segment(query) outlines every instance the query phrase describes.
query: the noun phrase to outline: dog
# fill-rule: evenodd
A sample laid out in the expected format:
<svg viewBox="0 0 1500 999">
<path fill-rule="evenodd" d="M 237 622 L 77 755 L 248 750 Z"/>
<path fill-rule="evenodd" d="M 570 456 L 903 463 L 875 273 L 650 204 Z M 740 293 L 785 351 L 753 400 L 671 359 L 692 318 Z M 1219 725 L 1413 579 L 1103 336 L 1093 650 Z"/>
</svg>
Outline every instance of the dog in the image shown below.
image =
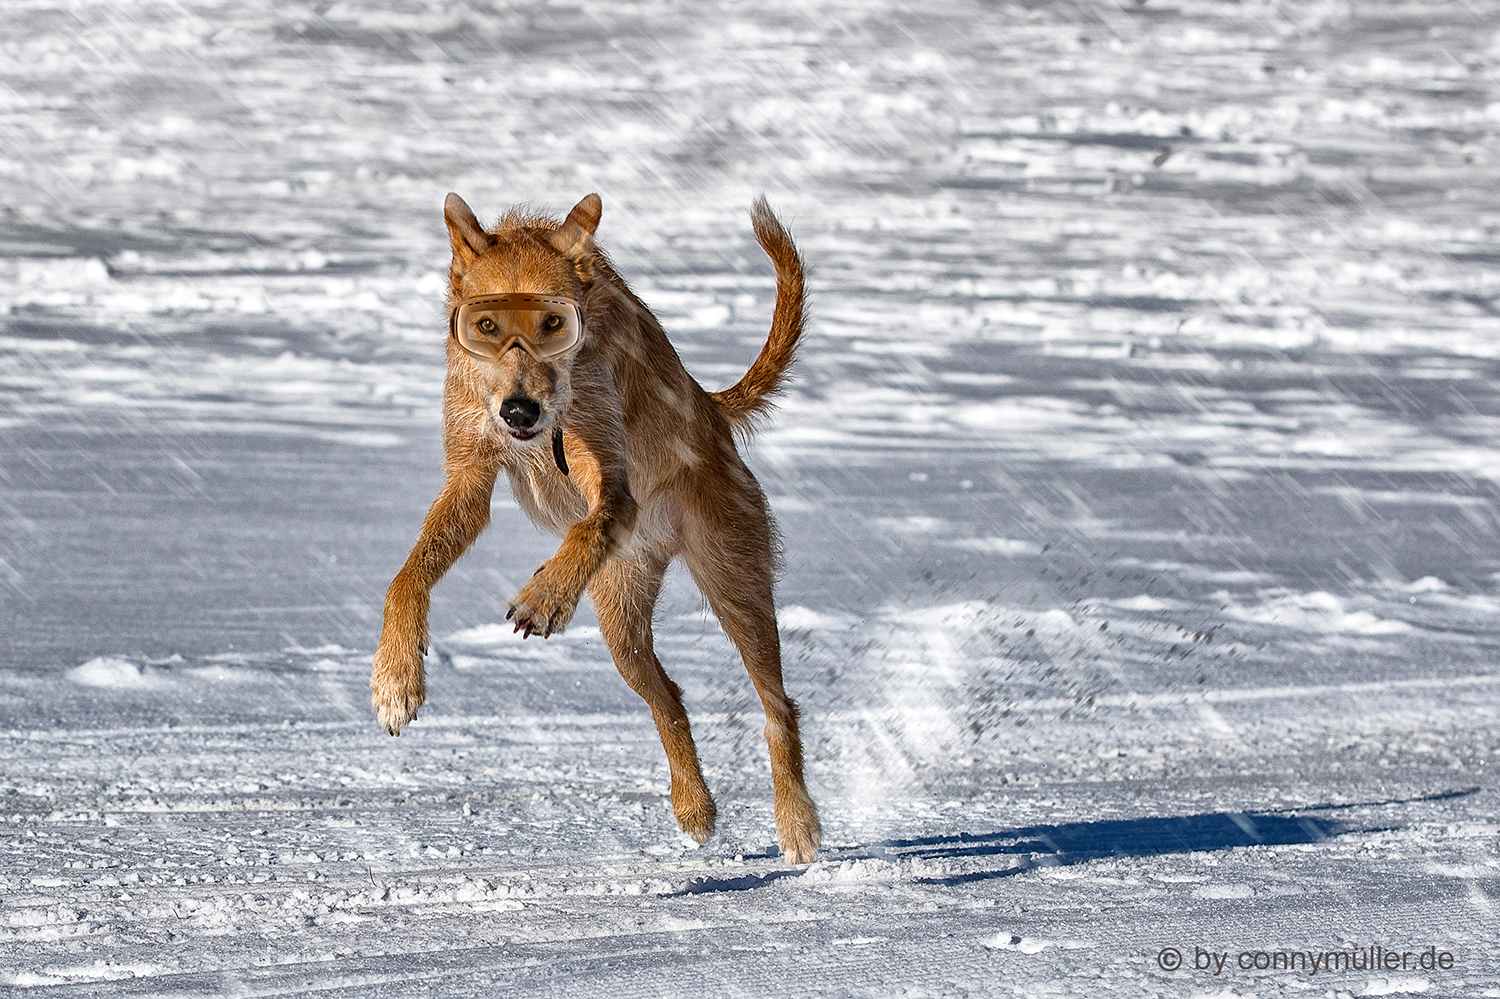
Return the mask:
<svg viewBox="0 0 1500 999">
<path fill-rule="evenodd" d="M 779 541 L 764 493 L 735 445 L 769 409 L 795 354 L 805 322 L 804 266 L 794 243 L 762 196 L 750 211 L 754 232 L 776 269 L 777 291 L 769 337 L 743 379 L 723 391 L 709 393 L 688 373 L 656 317 L 631 291 L 594 239 L 603 207 L 596 193 L 584 197 L 562 221 L 514 208 L 486 231 L 461 197 L 450 192 L 443 209 L 452 249 L 443 423 L 446 477 L 409 556 L 387 591 L 381 637 L 372 668 L 372 701 L 381 724 L 394 737 L 415 717 L 424 700 L 430 590 L 488 524 L 492 489 L 503 469 L 518 504 L 536 524 L 563 537 L 560 547 L 508 604 L 515 630 L 545 638 L 564 629 L 587 590 L 613 660 L 626 683 L 648 703 L 669 762 L 671 803 L 680 828 L 701 844 L 714 833 L 717 808 L 704 781 L 680 689 L 665 672 L 653 649 L 652 616 L 669 562 L 680 557 L 739 653 L 764 708 L 779 845 L 786 862 L 810 864 L 822 840 L 817 810 L 805 787 L 797 707 L 784 690 L 773 589 Z"/>
</svg>

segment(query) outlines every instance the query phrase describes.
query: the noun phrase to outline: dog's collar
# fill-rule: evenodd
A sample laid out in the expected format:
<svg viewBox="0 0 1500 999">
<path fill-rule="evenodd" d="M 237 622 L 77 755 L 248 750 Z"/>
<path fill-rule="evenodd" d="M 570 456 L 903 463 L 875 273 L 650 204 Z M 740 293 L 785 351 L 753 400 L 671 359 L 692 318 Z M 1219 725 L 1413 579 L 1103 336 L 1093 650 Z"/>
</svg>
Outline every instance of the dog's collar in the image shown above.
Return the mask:
<svg viewBox="0 0 1500 999">
<path fill-rule="evenodd" d="M 565 477 L 570 475 L 563 446 L 563 432 L 561 426 L 555 426 L 552 436 L 552 451 L 555 462 L 558 468 Z"/>
</svg>

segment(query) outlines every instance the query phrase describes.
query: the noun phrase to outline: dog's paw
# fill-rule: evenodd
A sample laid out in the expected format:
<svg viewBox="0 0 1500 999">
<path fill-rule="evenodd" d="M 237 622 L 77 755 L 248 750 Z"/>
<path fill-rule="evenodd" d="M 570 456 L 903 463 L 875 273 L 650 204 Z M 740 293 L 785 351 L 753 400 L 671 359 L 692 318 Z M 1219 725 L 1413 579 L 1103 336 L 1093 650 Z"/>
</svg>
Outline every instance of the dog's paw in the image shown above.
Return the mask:
<svg viewBox="0 0 1500 999">
<path fill-rule="evenodd" d="M 793 797 L 787 802 L 778 801 L 776 811 L 779 844 L 783 858 L 788 864 L 803 865 L 812 863 L 816 858 L 821 839 L 821 829 L 812 801 L 804 797 Z"/>
<path fill-rule="evenodd" d="M 405 651 L 398 651 L 388 644 L 383 642 L 376 654 L 371 676 L 372 704 L 382 726 L 391 736 L 398 736 L 406 725 L 417 717 L 418 710 L 425 701 L 425 688 L 422 657 L 425 643 Z"/>
<path fill-rule="evenodd" d="M 545 564 L 510 602 L 506 619 L 514 621 L 514 630 L 529 638 L 534 633 L 546 638 L 555 633 L 561 633 L 575 612 L 580 594 L 570 593 L 552 582 Z"/>
<path fill-rule="evenodd" d="M 716 806 L 706 790 L 701 788 L 691 792 L 680 788 L 674 783 L 672 794 L 672 803 L 679 828 L 699 844 L 707 843 L 714 833 L 716 822 Z"/>
</svg>

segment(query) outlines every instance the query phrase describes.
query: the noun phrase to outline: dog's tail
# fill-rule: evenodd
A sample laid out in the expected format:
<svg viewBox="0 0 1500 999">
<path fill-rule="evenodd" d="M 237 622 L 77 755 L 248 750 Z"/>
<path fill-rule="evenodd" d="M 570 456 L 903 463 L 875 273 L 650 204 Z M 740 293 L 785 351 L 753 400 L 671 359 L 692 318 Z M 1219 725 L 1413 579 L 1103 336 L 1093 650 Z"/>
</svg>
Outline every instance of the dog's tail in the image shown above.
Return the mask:
<svg viewBox="0 0 1500 999">
<path fill-rule="evenodd" d="M 777 277 L 777 294 L 769 336 L 758 356 L 746 374 L 735 385 L 710 395 L 734 429 L 748 432 L 758 418 L 768 413 L 772 405 L 771 397 L 780 390 L 786 371 L 793 362 L 806 317 L 803 263 L 791 238 L 762 195 L 753 204 L 751 214 L 753 229 L 761 246 L 774 263 Z"/>
</svg>

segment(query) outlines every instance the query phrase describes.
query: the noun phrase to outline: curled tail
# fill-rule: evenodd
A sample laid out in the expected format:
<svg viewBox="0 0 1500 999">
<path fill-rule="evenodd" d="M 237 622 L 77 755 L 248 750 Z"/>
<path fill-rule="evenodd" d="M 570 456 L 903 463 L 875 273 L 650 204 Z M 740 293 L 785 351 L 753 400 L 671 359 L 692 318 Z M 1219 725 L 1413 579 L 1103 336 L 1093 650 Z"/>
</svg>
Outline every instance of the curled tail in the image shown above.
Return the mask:
<svg viewBox="0 0 1500 999">
<path fill-rule="evenodd" d="M 775 266 L 777 278 L 777 294 L 769 337 L 746 374 L 733 386 L 710 395 L 735 430 L 746 431 L 772 408 L 771 397 L 780 390 L 786 371 L 793 362 L 806 317 L 803 263 L 793 242 L 763 197 L 756 198 L 751 211 L 752 225 L 758 241 Z"/>
</svg>

